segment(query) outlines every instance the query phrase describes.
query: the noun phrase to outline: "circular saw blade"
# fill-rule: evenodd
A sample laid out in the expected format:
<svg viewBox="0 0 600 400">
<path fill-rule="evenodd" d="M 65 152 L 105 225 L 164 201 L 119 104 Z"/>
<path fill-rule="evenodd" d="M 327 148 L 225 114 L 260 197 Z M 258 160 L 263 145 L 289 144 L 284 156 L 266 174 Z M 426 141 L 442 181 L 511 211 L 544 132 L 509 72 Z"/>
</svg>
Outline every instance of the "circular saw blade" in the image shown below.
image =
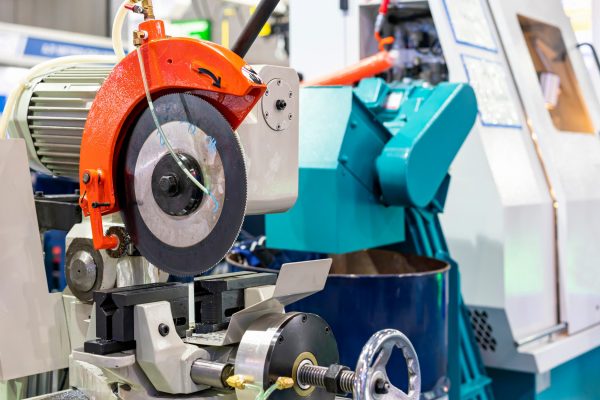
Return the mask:
<svg viewBox="0 0 600 400">
<path fill-rule="evenodd" d="M 179 276 L 197 275 L 207 271 L 217 264 L 230 249 L 239 234 L 245 214 L 247 197 L 247 178 L 243 151 L 237 136 L 223 116 L 207 102 L 193 95 L 178 93 L 161 96 L 155 102 L 155 110 L 164 132 L 173 148 L 196 178 L 206 186 L 213 196 L 204 195 L 175 163 L 158 133 L 149 110 L 145 111 L 134 125 L 124 149 L 123 169 L 124 173 L 119 186 L 119 195 L 124 221 L 133 243 L 140 252 L 150 263 L 171 274 Z"/>
</svg>

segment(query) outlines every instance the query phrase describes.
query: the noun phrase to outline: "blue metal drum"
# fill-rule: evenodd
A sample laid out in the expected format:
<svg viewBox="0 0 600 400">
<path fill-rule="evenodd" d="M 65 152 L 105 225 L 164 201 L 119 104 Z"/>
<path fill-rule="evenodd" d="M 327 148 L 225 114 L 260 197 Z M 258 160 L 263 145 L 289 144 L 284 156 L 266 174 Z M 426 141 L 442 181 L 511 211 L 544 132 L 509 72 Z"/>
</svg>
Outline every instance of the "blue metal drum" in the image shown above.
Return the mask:
<svg viewBox="0 0 600 400">
<path fill-rule="evenodd" d="M 341 354 L 341 363 L 353 368 L 364 345 L 373 333 L 386 328 L 398 329 L 409 337 L 418 353 L 422 377 L 422 392 L 428 392 L 435 388 L 438 383 L 446 378 L 447 368 L 448 297 L 448 276 L 449 266 L 445 263 L 434 259 L 415 256 L 406 256 L 404 265 L 389 265 L 390 262 L 398 264 L 398 253 L 380 250 L 370 250 L 370 259 L 377 262 L 377 269 L 385 272 L 381 274 L 331 274 L 323 291 L 291 305 L 285 308 L 289 311 L 299 311 L 315 313 L 323 317 L 331 326 L 336 337 Z M 387 371 L 393 383 L 400 388 L 407 389 L 407 372 L 405 362 L 400 351 L 396 350 L 388 364 Z M 400 273 L 388 273 L 396 269 Z M 334 269 L 337 261 L 334 257 Z"/>
</svg>

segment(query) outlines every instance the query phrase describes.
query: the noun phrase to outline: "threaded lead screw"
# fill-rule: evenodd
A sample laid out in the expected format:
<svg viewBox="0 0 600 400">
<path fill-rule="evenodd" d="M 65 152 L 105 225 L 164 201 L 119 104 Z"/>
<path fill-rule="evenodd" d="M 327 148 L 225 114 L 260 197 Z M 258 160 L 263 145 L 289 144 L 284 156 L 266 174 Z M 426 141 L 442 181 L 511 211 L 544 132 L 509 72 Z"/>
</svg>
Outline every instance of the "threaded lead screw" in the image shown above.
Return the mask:
<svg viewBox="0 0 600 400">
<path fill-rule="evenodd" d="M 340 394 L 353 393 L 353 387 L 356 377 L 355 372 L 347 369 L 347 368 L 334 365 L 328 368 L 309 364 L 305 364 L 299 367 L 297 374 L 297 379 L 300 384 L 323 388 L 332 393 Z M 389 387 L 389 383 L 383 381 L 377 384 L 377 389 L 381 390 L 381 394 L 386 393 L 386 388 Z M 332 368 L 338 371 L 331 371 Z"/>
</svg>

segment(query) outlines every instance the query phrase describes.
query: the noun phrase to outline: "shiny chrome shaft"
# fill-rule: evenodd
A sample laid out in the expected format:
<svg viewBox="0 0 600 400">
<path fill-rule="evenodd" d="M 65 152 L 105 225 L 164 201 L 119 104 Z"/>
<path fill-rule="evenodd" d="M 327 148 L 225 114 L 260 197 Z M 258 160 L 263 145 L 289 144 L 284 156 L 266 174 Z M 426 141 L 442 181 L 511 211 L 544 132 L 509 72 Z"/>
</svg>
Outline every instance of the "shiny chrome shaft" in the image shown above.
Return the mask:
<svg viewBox="0 0 600 400">
<path fill-rule="evenodd" d="M 226 382 L 227 378 L 233 375 L 233 371 L 234 369 L 232 364 L 214 362 L 198 359 L 192 364 L 191 371 L 191 377 L 194 382 L 199 385 L 204 385 L 216 388 L 227 388 Z"/>
</svg>

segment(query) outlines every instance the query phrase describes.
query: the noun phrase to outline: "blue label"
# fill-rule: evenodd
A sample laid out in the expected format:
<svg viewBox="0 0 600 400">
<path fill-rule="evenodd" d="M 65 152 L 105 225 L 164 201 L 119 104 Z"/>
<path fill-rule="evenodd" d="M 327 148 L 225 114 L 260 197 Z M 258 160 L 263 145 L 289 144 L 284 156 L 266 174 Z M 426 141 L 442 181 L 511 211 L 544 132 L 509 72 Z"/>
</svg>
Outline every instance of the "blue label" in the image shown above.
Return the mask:
<svg viewBox="0 0 600 400">
<path fill-rule="evenodd" d="M 83 45 L 72 43 L 59 41 L 55 41 L 29 37 L 27 40 L 24 52 L 24 55 L 33 56 L 38 56 L 50 58 L 54 58 L 66 56 L 81 55 L 113 55 L 114 53 L 112 48 L 96 46 Z"/>
<path fill-rule="evenodd" d="M 0 95 L 0 115 L 3 112 L 6 104 L 7 97 L 3 95 Z"/>
</svg>

